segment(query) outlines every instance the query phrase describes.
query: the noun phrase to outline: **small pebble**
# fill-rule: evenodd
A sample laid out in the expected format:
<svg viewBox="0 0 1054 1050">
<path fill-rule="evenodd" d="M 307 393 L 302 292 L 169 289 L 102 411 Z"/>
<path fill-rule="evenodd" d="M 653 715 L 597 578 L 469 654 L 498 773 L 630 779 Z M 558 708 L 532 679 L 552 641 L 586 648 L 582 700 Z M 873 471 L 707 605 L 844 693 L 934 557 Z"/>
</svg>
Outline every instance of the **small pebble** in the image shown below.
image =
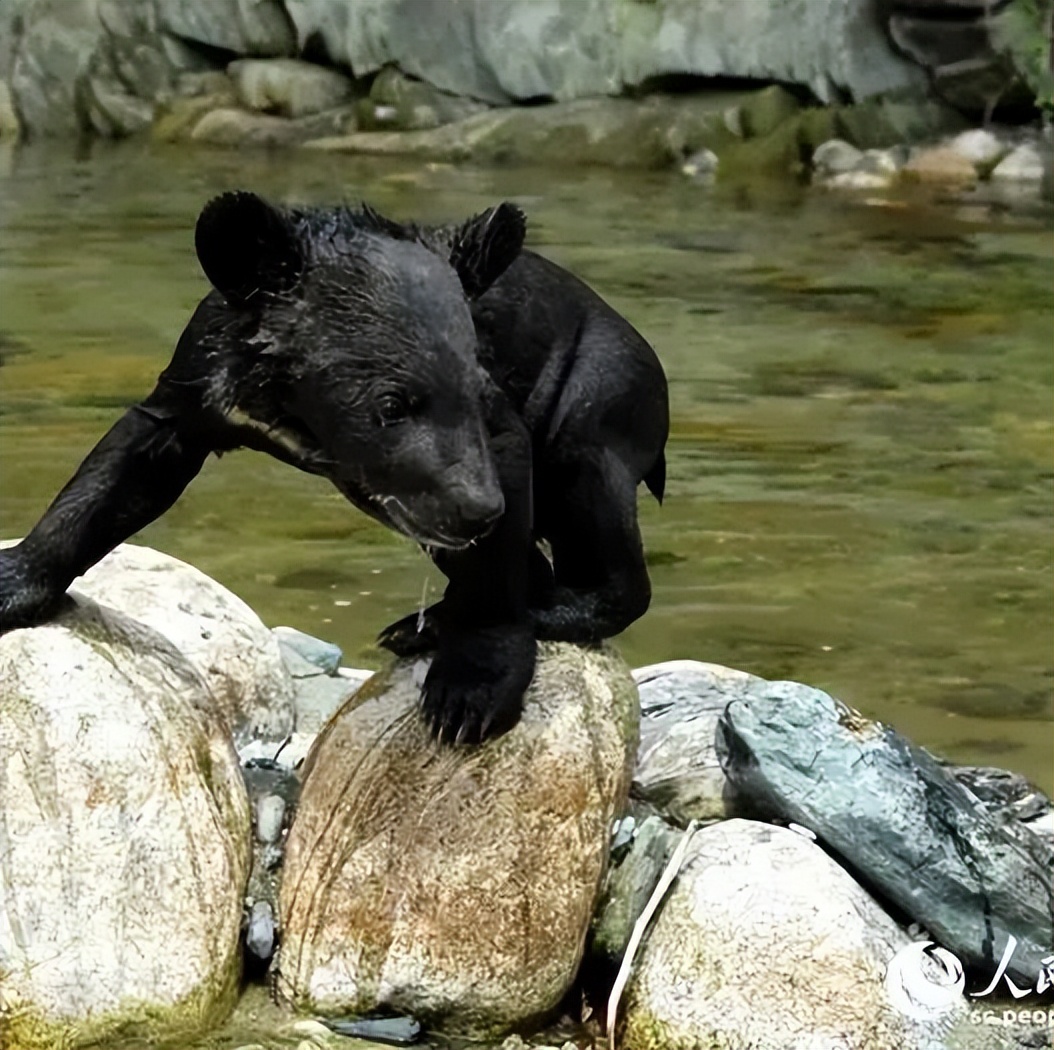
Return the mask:
<svg viewBox="0 0 1054 1050">
<path fill-rule="evenodd" d="M 688 157 L 682 165 L 682 172 L 692 178 L 704 179 L 711 178 L 716 174 L 719 164 L 719 159 L 717 155 L 708 149 L 703 149 Z"/>
<path fill-rule="evenodd" d="M 812 161 L 815 172 L 822 178 L 828 177 L 849 172 L 855 169 L 863 157 L 863 153 L 846 141 L 838 139 L 833 139 L 825 142 L 816 148 L 813 154 Z"/>
</svg>

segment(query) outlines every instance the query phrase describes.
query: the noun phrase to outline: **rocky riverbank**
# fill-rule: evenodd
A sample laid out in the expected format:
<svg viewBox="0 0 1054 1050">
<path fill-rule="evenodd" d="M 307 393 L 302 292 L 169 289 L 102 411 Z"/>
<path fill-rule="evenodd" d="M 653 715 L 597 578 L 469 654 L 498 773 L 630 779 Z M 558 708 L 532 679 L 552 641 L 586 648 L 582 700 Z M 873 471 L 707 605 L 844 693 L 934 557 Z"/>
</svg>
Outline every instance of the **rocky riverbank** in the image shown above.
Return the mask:
<svg viewBox="0 0 1054 1050">
<path fill-rule="evenodd" d="M 763 173 L 808 176 L 841 188 L 875 189 L 899 179 L 967 185 L 991 175 L 996 185 L 1036 186 L 1049 171 L 1050 141 L 1040 138 L 1040 114 L 1054 103 L 1049 40 L 1050 4 L 1043 0 L 859 3 L 854 0 L 759 0 L 731 6 L 719 0 L 476 0 L 458 4 L 388 0 L 344 4 L 327 0 L 155 0 L 135 4 L 112 0 L 13 0 L 0 11 L 0 137 L 153 135 L 157 140 L 225 147 L 303 148 L 353 154 L 410 155 L 426 161 L 683 168 L 695 177 L 733 177 Z M 964 155 L 951 136 L 995 120 L 997 146 Z M 831 140 L 846 143 L 867 156 L 822 151 Z"/>
<path fill-rule="evenodd" d="M 1049 1046 L 1052 814 L 1048 799 L 1003 770 L 951 768 L 816 689 L 687 660 L 629 671 L 612 650 L 545 645 L 519 727 L 483 749 L 448 749 L 431 741 L 414 709 L 425 661 L 399 661 L 377 674 L 342 667 L 339 648 L 286 627 L 269 631 L 241 601 L 194 569 L 156 552 L 126 545 L 97 565 L 55 623 L 0 637 L 0 886 L 0 1046 L 27 1049 L 104 1041 L 116 1031 L 194 1043 L 223 1020 L 240 985 L 255 1048 L 340 1044 L 334 1030 L 367 1039 L 416 1041 L 429 1031 L 473 1037 L 495 1047 L 510 1030 L 598 1046 L 606 1023 L 630 1050 L 675 1050 L 692 1046 L 960 1050 Z M 999 995 L 1032 993 L 1004 1019 Z M 401 1015 L 362 1026 L 347 1015 Z M 261 999 L 265 977 L 277 1004 Z"/>
</svg>

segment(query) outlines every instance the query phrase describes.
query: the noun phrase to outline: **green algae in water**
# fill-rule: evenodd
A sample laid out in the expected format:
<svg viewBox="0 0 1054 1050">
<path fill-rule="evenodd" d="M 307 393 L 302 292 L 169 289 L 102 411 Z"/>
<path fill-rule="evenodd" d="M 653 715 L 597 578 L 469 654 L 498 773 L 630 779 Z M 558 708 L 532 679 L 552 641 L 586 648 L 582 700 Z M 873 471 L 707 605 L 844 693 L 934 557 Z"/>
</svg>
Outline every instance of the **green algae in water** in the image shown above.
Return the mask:
<svg viewBox="0 0 1054 1050">
<path fill-rule="evenodd" d="M 206 286 L 192 252 L 193 221 L 208 196 L 238 186 L 296 202 L 367 199 L 384 212 L 428 221 L 461 217 L 510 196 L 527 209 L 532 242 L 589 281 L 654 343 L 670 375 L 673 424 L 665 507 L 642 496 L 641 511 L 654 588 L 653 609 L 618 642 L 631 664 L 690 657 L 815 684 L 956 761 L 1007 764 L 1050 790 L 1054 785 L 1049 699 L 1054 681 L 1051 551 L 1054 360 L 1051 213 L 1037 208 L 1017 213 L 908 197 L 876 207 L 784 183 L 699 187 L 674 174 L 485 170 L 410 162 L 98 145 L 81 158 L 46 144 L 19 151 L 0 181 L 4 236 L 0 267 L 4 338 L 0 371 L 0 534 L 26 532 L 125 403 L 147 393 Z M 348 663 L 378 666 L 378 629 L 441 593 L 443 580 L 412 545 L 359 514 L 325 483 L 250 452 L 210 461 L 179 504 L 138 538 L 198 566 L 245 598 L 270 624 L 287 623 L 342 645 Z"/>
</svg>

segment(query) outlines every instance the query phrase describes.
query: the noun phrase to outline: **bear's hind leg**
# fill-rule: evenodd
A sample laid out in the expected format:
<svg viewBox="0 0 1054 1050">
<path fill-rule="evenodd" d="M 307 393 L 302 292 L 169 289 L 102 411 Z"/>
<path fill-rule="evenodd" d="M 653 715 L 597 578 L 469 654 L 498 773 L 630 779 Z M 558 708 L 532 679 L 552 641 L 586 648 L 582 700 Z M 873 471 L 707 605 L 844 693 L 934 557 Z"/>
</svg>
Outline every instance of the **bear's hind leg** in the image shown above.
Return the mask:
<svg viewBox="0 0 1054 1050">
<path fill-rule="evenodd" d="M 543 499 L 543 530 L 552 547 L 556 586 L 549 607 L 531 607 L 531 617 L 538 639 L 590 644 L 619 633 L 644 614 L 650 604 L 651 591 L 637 519 L 636 482 L 618 457 L 605 450 L 576 462 L 557 467 L 547 479 Z"/>
</svg>

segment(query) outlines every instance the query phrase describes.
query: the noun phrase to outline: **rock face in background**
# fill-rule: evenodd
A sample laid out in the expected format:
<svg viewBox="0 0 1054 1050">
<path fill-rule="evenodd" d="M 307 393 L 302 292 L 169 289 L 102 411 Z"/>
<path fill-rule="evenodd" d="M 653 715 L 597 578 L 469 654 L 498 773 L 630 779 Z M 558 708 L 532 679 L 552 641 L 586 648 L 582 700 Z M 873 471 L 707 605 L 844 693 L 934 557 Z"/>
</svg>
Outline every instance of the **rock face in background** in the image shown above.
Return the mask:
<svg viewBox="0 0 1054 1050">
<path fill-rule="evenodd" d="M 159 633 L 84 599 L 54 623 L 0 636 L 0 957 L 0 1044 L 25 1050 L 99 1040 L 128 1023 L 171 1033 L 198 1028 L 229 1008 L 237 987 L 242 899 L 248 872 L 250 821 L 246 797 L 227 727 L 196 670 Z"/>
<path fill-rule="evenodd" d="M 277 989 L 300 1006 L 329 1014 L 363 1013 L 378 1009 L 408 1013 L 433 1025 L 483 1037 L 554 1009 L 575 977 L 606 863 L 611 823 L 625 805 L 637 739 L 637 693 L 627 669 L 612 652 L 546 644 L 518 726 L 499 740 L 477 749 L 441 747 L 431 739 L 418 714 L 419 687 L 427 664 L 404 661 L 373 677 L 326 726 L 305 765 L 301 802 L 288 839 L 281 896 L 284 933 Z"/>
<path fill-rule="evenodd" d="M 775 80 L 808 88 L 822 101 L 834 101 L 843 95 L 855 100 L 894 90 L 922 88 L 925 80 L 919 68 L 886 46 L 874 9 L 858 0 L 760 0 L 731 4 L 721 0 L 668 0 L 661 4 L 624 0 L 474 0 L 449 5 L 426 0 L 368 0 L 340 5 L 327 0 L 286 0 L 302 46 L 310 39 L 322 40 L 331 59 L 363 76 L 391 64 L 446 91 L 498 104 L 543 98 L 561 100 L 619 93 L 655 77 L 673 74 Z"/>
<path fill-rule="evenodd" d="M 664 78 L 721 78 L 783 83 L 823 103 L 861 103 L 880 98 L 922 102 L 932 82 L 954 104 L 978 116 L 997 100 L 1037 98 L 1049 105 L 1051 95 L 1041 0 L 1014 0 L 981 25 L 969 0 L 952 6 L 961 21 L 931 18 L 934 5 L 898 0 L 891 6 L 875 0 L 663 0 L 353 0 L 6 0 L 0 11 L 0 134 L 69 135 L 85 132 L 117 137 L 141 130 L 179 93 L 180 74 L 224 70 L 233 60 L 307 58 L 300 73 L 317 81 L 349 75 L 364 95 L 373 76 L 391 68 L 424 84 L 401 95 L 396 122 L 386 125 L 387 112 L 367 118 L 367 126 L 424 127 L 469 115 L 474 105 L 576 100 L 649 91 Z M 258 108 L 259 86 L 291 75 L 276 68 L 256 71 L 249 107 Z"/>
<path fill-rule="evenodd" d="M 292 682 L 282 660 L 276 638 L 244 601 L 202 572 L 170 556 L 140 545 L 122 544 L 76 581 L 73 590 L 151 627 L 174 644 L 204 678 L 236 739 L 250 735 L 279 741 L 293 729 L 294 703 Z"/>
</svg>

